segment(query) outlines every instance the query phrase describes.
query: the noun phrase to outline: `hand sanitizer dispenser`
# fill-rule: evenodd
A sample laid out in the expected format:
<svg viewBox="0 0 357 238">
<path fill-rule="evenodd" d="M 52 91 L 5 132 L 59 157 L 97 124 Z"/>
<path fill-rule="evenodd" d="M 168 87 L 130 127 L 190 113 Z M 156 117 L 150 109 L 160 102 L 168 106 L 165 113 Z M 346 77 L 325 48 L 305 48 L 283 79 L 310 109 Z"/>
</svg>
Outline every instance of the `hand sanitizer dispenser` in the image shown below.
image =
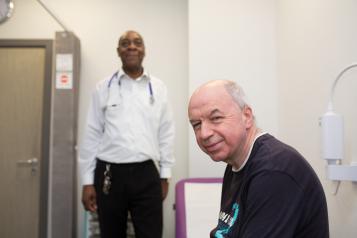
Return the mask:
<svg viewBox="0 0 357 238">
<path fill-rule="evenodd" d="M 333 111 L 333 103 L 332 105 L 333 94 L 338 81 L 339 81 L 343 74 L 352 68 L 357 67 L 357 62 L 348 66 L 341 71 L 338 75 L 332 86 L 331 91 L 330 99 L 327 112 L 320 118 L 320 123 L 322 131 L 322 157 L 328 161 L 327 170 L 327 177 L 331 180 L 340 182 L 344 180 L 357 182 L 357 165 L 352 163 L 351 165 L 342 165 L 341 162 L 344 156 L 344 132 L 343 119 L 341 115 L 337 114 Z M 337 185 L 336 194 L 339 187 Z"/>
<path fill-rule="evenodd" d="M 344 135 L 343 130 L 343 119 L 341 115 L 337 114 L 332 111 L 328 111 L 321 117 L 322 139 L 322 155 L 324 159 L 328 160 L 328 164 L 336 164 L 337 160 L 343 159 L 343 139 Z"/>
</svg>

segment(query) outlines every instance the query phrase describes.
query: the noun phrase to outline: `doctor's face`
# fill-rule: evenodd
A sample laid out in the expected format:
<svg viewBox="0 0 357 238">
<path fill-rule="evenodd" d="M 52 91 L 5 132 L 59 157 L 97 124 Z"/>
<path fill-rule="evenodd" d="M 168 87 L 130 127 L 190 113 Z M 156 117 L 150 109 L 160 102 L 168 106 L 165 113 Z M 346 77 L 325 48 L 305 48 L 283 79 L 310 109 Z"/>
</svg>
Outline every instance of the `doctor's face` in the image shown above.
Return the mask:
<svg viewBox="0 0 357 238">
<path fill-rule="evenodd" d="M 245 146 L 247 139 L 247 130 L 250 125 L 247 115 L 251 112 L 249 108 L 245 108 L 241 109 L 226 90 L 223 85 L 215 86 L 206 85 L 197 90 L 192 96 L 190 100 L 188 112 L 190 122 L 193 128 L 199 147 L 215 161 L 223 161 L 232 164 L 231 162 L 238 158 Z"/>
<path fill-rule="evenodd" d="M 121 59 L 124 68 L 131 69 L 141 69 L 143 60 L 145 55 L 145 47 L 144 42 L 141 36 L 136 32 L 132 31 L 127 31 L 119 40 L 119 42 L 117 50 L 118 54 Z"/>
</svg>

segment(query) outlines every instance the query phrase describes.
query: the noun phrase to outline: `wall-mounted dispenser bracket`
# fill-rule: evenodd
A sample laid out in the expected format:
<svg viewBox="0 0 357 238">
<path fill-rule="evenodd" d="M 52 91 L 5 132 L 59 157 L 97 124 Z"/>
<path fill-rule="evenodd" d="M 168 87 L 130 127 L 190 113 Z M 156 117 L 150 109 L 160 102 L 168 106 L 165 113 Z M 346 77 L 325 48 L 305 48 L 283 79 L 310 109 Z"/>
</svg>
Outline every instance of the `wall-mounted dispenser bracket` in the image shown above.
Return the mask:
<svg viewBox="0 0 357 238">
<path fill-rule="evenodd" d="M 327 175 L 328 179 L 335 181 L 352 181 L 357 182 L 357 164 L 355 163 L 350 164 L 352 165 L 327 165 Z"/>
</svg>

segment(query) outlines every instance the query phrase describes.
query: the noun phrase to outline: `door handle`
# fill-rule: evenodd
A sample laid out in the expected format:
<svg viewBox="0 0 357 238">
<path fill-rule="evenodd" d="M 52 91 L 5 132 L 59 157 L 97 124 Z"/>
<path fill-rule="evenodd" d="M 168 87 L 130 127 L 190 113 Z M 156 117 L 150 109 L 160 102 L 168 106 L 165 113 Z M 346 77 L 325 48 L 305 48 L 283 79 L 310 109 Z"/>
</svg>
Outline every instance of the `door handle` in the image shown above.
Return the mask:
<svg viewBox="0 0 357 238">
<path fill-rule="evenodd" d="M 21 160 L 17 161 L 17 164 L 20 165 L 27 165 L 36 166 L 38 164 L 38 160 L 37 158 L 33 158 L 31 159 L 25 160 Z"/>
<path fill-rule="evenodd" d="M 25 160 L 21 160 L 17 161 L 18 166 L 19 165 L 26 166 L 31 166 L 31 174 L 34 175 L 35 175 L 37 171 L 37 167 L 39 162 L 37 158 L 33 158 L 31 159 Z"/>
</svg>

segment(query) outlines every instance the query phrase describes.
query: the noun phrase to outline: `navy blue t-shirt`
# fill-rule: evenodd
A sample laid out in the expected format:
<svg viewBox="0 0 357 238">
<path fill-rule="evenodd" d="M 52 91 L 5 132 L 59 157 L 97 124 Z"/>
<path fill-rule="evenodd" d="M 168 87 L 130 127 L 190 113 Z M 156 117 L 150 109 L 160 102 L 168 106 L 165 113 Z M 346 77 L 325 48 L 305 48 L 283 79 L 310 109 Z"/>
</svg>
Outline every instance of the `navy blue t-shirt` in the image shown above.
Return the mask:
<svg viewBox="0 0 357 238">
<path fill-rule="evenodd" d="M 329 238 L 328 214 L 325 195 L 321 184 L 313 169 L 303 157 L 293 148 L 279 141 L 267 133 L 259 137 L 255 142 L 248 160 L 243 169 L 237 172 L 232 172 L 232 168 L 229 164 L 226 169 L 223 182 L 220 213 L 217 227 L 209 233 L 211 238 L 291 238 Z"/>
</svg>

